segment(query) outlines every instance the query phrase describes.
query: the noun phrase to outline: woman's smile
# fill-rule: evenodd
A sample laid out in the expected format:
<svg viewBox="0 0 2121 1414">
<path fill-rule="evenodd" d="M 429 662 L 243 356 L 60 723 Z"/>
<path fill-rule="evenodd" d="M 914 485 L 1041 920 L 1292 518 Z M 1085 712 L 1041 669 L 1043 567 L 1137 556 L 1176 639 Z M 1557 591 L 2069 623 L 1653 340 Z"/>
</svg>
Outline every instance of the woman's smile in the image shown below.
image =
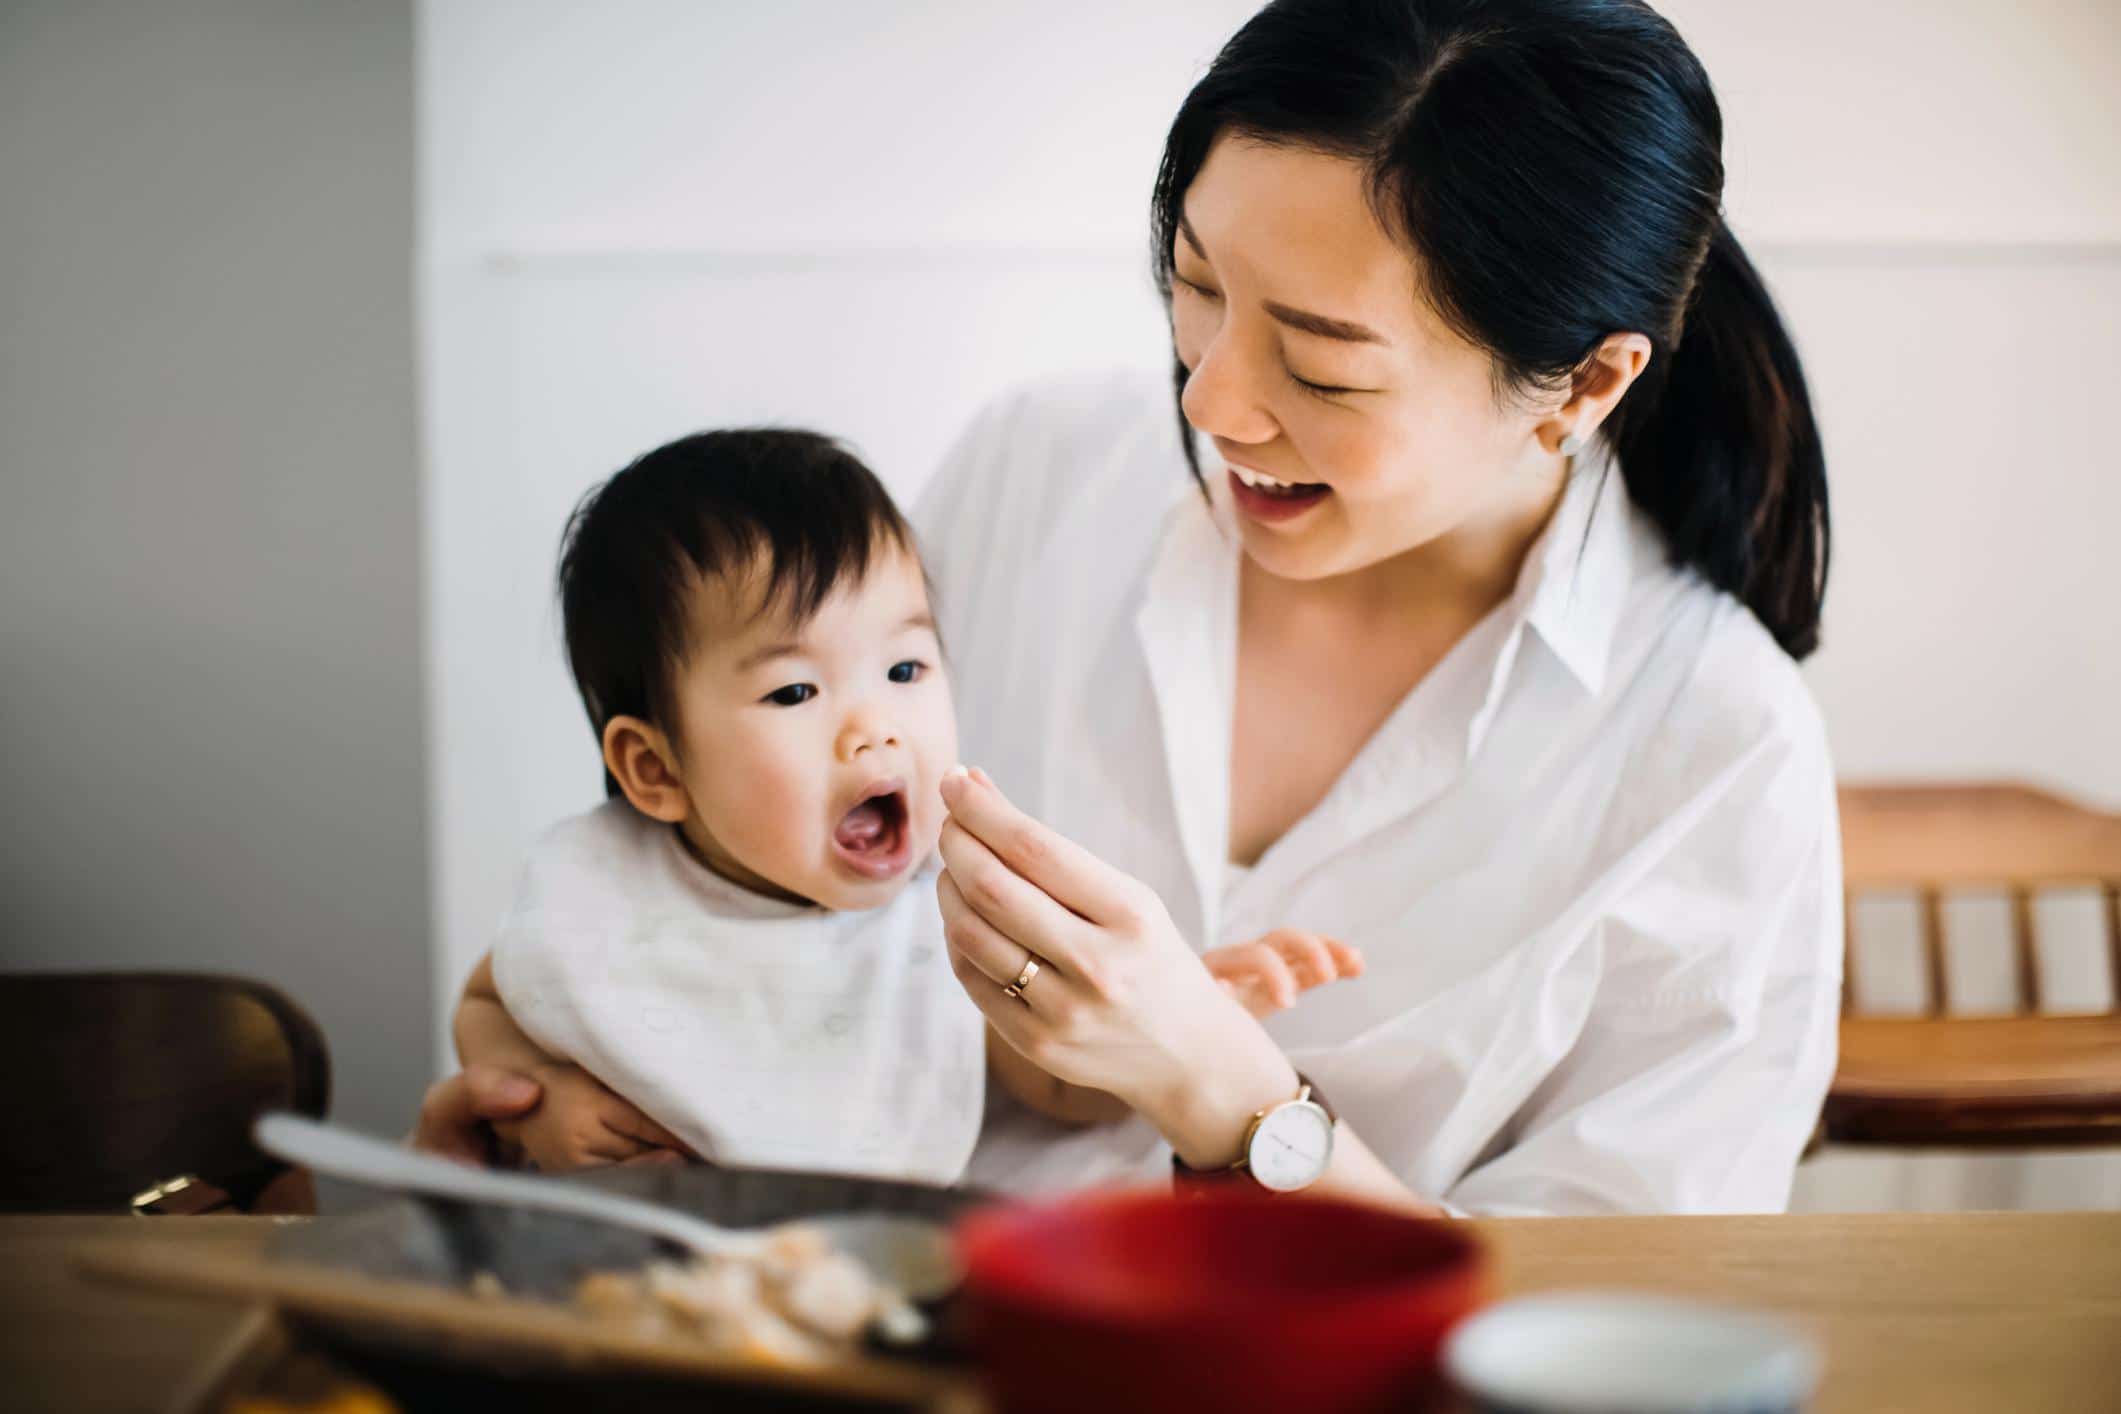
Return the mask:
<svg viewBox="0 0 2121 1414">
<path fill-rule="evenodd" d="M 1234 503 L 1243 514 L 1258 522 L 1276 524 L 1296 519 L 1321 503 L 1332 494 L 1331 488 L 1321 483 L 1284 483 L 1232 463 L 1229 469 L 1229 485 Z"/>
</svg>

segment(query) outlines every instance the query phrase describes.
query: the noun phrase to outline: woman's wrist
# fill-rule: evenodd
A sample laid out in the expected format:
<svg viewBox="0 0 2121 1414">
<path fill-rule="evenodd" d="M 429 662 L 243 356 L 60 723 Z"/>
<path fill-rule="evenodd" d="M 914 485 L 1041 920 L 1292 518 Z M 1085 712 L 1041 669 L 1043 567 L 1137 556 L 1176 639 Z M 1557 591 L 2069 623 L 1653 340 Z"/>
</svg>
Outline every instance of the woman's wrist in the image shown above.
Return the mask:
<svg viewBox="0 0 2121 1414">
<path fill-rule="evenodd" d="M 1228 1005 L 1235 1022 L 1195 1053 L 1202 1057 L 1157 1093 L 1130 1102 L 1166 1138 L 1179 1158 L 1192 1167 L 1207 1170 L 1229 1167 L 1240 1159 L 1246 1131 L 1254 1115 L 1271 1106 L 1294 1098 L 1300 1083 L 1292 1063 L 1259 1024 L 1233 1002 Z"/>
</svg>

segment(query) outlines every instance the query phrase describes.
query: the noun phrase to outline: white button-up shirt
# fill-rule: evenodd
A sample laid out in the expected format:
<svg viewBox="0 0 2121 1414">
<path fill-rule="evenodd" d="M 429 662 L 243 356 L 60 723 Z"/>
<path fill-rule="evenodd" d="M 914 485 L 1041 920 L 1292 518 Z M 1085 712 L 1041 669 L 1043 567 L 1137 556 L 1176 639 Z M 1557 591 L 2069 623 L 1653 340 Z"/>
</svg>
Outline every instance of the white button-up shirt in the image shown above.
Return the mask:
<svg viewBox="0 0 2121 1414">
<path fill-rule="evenodd" d="M 1617 468 L 1585 456 L 1509 600 L 1468 633 L 1398 707 L 1319 803 L 1242 875 L 1228 870 L 1227 845 L 1240 548 L 1218 488 L 1212 510 L 1186 474 L 1168 383 L 1132 376 L 1067 381 L 1007 398 L 979 415 L 925 493 L 917 516 L 956 682 L 964 749 L 1023 809 L 1155 888 L 1196 947 L 1243 942 L 1280 926 L 1323 932 L 1362 949 L 1365 975 L 1311 992 L 1265 1026 L 1346 1122 L 1418 1194 L 1476 1214 L 1781 1210 L 1834 1066 L 1841 964 L 1839 843 L 1831 768 L 1821 721 L 1795 666 L 1743 606 L 1670 563 L 1658 530 L 1628 502 Z M 996 1097 L 968 1177 L 1011 1190 L 1165 1176 L 1169 1151 L 1142 1120 L 1072 1132 Z"/>
</svg>

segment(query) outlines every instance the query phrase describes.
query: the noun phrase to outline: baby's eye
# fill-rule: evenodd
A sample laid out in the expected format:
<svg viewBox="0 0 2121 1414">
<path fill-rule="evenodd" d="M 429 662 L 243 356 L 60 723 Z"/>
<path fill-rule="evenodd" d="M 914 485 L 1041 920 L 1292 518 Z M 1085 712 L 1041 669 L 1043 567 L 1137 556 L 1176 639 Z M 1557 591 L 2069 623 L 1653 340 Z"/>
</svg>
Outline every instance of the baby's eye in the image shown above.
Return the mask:
<svg viewBox="0 0 2121 1414">
<path fill-rule="evenodd" d="M 890 669 L 889 678 L 894 683 L 906 684 L 916 681 L 925 670 L 925 665 L 917 660 L 906 660 L 895 665 Z"/>
<path fill-rule="evenodd" d="M 793 707 L 808 701 L 816 695 L 817 690 L 812 684 L 800 683 L 785 686 L 769 694 L 762 700 L 778 706 Z"/>
</svg>

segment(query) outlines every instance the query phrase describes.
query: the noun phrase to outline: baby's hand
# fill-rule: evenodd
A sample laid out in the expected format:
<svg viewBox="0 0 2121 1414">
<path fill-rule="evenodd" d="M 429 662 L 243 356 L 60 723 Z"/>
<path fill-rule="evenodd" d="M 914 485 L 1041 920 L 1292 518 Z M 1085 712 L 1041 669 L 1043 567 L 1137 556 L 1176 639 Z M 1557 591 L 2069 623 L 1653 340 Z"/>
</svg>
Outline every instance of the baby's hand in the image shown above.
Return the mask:
<svg viewBox="0 0 2121 1414">
<path fill-rule="evenodd" d="M 1353 946 L 1313 933 L 1280 928 L 1252 942 L 1209 949 L 1201 957 L 1213 977 L 1256 1018 L 1263 1019 L 1294 1004 L 1299 993 L 1338 979 L 1360 976 L 1364 967 L 1360 952 Z"/>
<path fill-rule="evenodd" d="M 621 1163 L 679 1161 L 689 1153 L 681 1141 L 611 1091 L 586 1070 L 572 1064 L 556 1063 L 540 1068 L 532 1076 L 544 1089 L 538 1106 L 521 1119 L 497 1123 L 494 1130 L 506 1141 L 519 1146 L 525 1157 L 543 1172 L 562 1172 Z"/>
</svg>

